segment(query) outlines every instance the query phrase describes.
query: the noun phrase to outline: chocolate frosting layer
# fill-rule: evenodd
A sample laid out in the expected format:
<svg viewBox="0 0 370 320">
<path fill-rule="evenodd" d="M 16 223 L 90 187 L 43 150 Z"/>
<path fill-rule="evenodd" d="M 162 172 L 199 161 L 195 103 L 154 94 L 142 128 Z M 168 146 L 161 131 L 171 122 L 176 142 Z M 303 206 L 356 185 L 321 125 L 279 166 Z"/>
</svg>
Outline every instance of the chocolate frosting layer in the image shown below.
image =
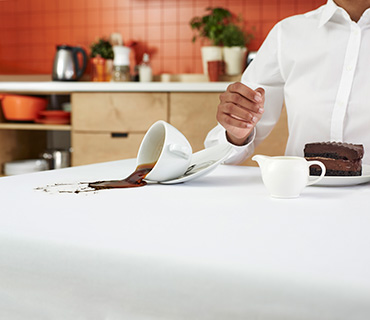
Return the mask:
<svg viewBox="0 0 370 320">
<path fill-rule="evenodd" d="M 304 157 L 315 157 L 319 156 L 325 158 L 338 159 L 351 160 L 355 160 L 362 159 L 364 152 L 363 145 L 359 144 L 346 143 L 338 142 L 317 142 L 315 143 L 309 143 L 305 145 L 304 152 Z"/>
</svg>

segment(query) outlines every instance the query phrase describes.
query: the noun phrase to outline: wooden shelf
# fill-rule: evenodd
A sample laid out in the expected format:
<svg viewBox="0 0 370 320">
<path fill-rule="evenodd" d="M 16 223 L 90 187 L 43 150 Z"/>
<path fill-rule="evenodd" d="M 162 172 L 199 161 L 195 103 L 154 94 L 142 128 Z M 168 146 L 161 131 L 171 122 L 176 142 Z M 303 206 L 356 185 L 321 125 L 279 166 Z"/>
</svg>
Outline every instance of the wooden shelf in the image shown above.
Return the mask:
<svg viewBox="0 0 370 320">
<path fill-rule="evenodd" d="M 24 123 L 0 123 L 0 130 L 12 130 L 10 129 L 17 130 L 44 130 L 67 131 L 71 131 L 71 125 L 48 125 L 44 124 Z"/>
</svg>

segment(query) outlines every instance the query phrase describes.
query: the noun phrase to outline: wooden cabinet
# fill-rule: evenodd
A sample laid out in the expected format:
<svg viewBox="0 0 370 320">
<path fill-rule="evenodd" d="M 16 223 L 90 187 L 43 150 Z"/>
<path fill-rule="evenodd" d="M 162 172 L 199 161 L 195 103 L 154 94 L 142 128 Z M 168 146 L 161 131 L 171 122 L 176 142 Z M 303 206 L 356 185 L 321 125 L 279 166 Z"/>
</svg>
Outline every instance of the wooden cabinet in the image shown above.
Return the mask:
<svg viewBox="0 0 370 320">
<path fill-rule="evenodd" d="M 216 115 L 219 98 L 220 93 L 170 93 L 170 111 L 169 122 L 180 131 L 182 132 L 189 141 L 192 147 L 194 152 L 204 149 L 204 141 L 209 131 L 217 125 Z"/>
<path fill-rule="evenodd" d="M 190 143 L 194 152 L 204 149 L 204 141 L 209 131 L 217 124 L 216 115 L 220 92 L 81 92 L 71 93 L 72 113 L 72 125 L 54 125 L 7 123 L 0 110 L 0 166 L 8 161 L 31 158 L 38 158 L 41 152 L 45 150 L 50 131 L 66 131 L 71 132 L 72 162 L 74 166 L 136 157 L 141 142 L 148 128 L 157 120 L 167 121 L 183 133 Z M 255 154 L 278 155 L 284 154 L 288 134 L 285 108 L 279 121 L 270 136 L 256 148 Z M 253 160 L 249 159 L 241 164 L 257 166 Z"/>
<path fill-rule="evenodd" d="M 73 107 L 72 118 L 72 165 L 81 165 L 136 157 L 141 141 L 149 127 L 157 120 L 167 121 L 183 133 L 190 143 L 194 152 L 204 149 L 204 141 L 209 131 L 217 124 L 216 115 L 220 92 L 179 92 L 155 93 L 146 92 L 142 93 L 72 93 L 72 103 Z M 284 109 L 278 123 L 268 138 L 257 147 L 254 154 L 277 155 L 283 155 L 288 135 L 286 113 Z M 242 165 L 258 165 L 248 158 Z"/>
<path fill-rule="evenodd" d="M 4 163 L 16 160 L 31 159 L 38 159 L 48 148 L 48 142 L 51 132 L 60 132 L 67 133 L 71 130 L 71 125 L 49 125 L 33 123 L 9 122 L 4 117 L 0 100 L 0 176 L 2 176 Z"/>
<path fill-rule="evenodd" d="M 73 154 L 72 159 L 72 166 L 81 165 L 131 158 L 135 158 L 137 154 L 141 141 L 144 137 L 144 133 L 132 133 L 124 134 L 104 132 L 73 132 L 72 135 Z"/>
<path fill-rule="evenodd" d="M 73 107 L 72 120 L 73 125 L 72 136 L 72 146 L 73 150 L 72 165 L 80 165 L 136 157 L 141 141 L 149 127 L 157 120 L 167 121 L 183 133 L 191 144 L 194 152 L 204 149 L 204 140 L 209 130 L 217 124 L 216 113 L 220 93 L 174 93 L 78 93 L 72 94 L 72 103 Z"/>
<path fill-rule="evenodd" d="M 136 157 L 140 143 L 147 130 L 155 121 L 160 120 L 168 121 L 168 94 L 147 92 L 143 93 L 131 93 L 76 93 L 72 94 L 72 104 L 73 108 L 72 117 L 72 122 L 73 126 L 72 133 L 72 165 L 81 165 L 93 163 L 117 160 Z"/>
</svg>

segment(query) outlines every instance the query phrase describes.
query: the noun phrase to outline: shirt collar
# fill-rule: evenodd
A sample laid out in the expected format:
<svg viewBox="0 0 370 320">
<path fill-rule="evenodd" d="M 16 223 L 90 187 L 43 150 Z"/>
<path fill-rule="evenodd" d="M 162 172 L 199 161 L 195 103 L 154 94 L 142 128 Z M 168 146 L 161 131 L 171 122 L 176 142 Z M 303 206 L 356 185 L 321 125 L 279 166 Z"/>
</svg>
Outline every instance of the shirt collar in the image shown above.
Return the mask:
<svg viewBox="0 0 370 320">
<path fill-rule="evenodd" d="M 368 8 L 368 10 L 367 8 L 358 22 L 358 24 L 362 26 L 363 25 L 369 25 L 370 23 L 370 8 Z"/>
<path fill-rule="evenodd" d="M 324 6 L 322 11 L 321 16 L 319 23 L 319 28 L 326 24 L 332 17 L 334 14 L 339 8 L 334 2 L 333 0 L 328 0 L 326 5 Z"/>
<path fill-rule="evenodd" d="M 350 20 L 350 18 L 347 12 L 342 8 L 335 4 L 336 3 L 332 0 L 328 0 L 326 5 L 322 7 L 321 15 L 318 26 L 319 28 L 326 24 L 328 21 L 332 19 L 334 15 L 338 12 L 338 14 L 341 13 L 345 18 Z M 361 26 L 361 24 L 365 25 L 370 23 L 370 8 L 367 8 L 358 22 Z"/>
</svg>

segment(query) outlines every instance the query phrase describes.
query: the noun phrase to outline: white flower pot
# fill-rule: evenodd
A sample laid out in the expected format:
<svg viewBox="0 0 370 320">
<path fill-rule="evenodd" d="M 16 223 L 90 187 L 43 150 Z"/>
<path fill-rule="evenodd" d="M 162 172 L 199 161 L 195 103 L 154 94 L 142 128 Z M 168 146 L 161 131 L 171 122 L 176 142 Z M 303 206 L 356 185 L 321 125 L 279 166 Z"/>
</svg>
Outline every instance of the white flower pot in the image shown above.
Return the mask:
<svg viewBox="0 0 370 320">
<path fill-rule="evenodd" d="M 241 74 L 244 70 L 246 64 L 246 60 L 247 48 L 243 47 L 223 47 L 223 57 L 225 64 L 225 71 L 227 75 L 237 75 Z"/>
<path fill-rule="evenodd" d="M 203 68 L 204 74 L 208 74 L 208 69 L 207 62 L 210 61 L 219 60 L 223 60 L 222 55 L 222 47 L 216 46 L 203 46 L 201 49 L 202 58 Z"/>
</svg>

